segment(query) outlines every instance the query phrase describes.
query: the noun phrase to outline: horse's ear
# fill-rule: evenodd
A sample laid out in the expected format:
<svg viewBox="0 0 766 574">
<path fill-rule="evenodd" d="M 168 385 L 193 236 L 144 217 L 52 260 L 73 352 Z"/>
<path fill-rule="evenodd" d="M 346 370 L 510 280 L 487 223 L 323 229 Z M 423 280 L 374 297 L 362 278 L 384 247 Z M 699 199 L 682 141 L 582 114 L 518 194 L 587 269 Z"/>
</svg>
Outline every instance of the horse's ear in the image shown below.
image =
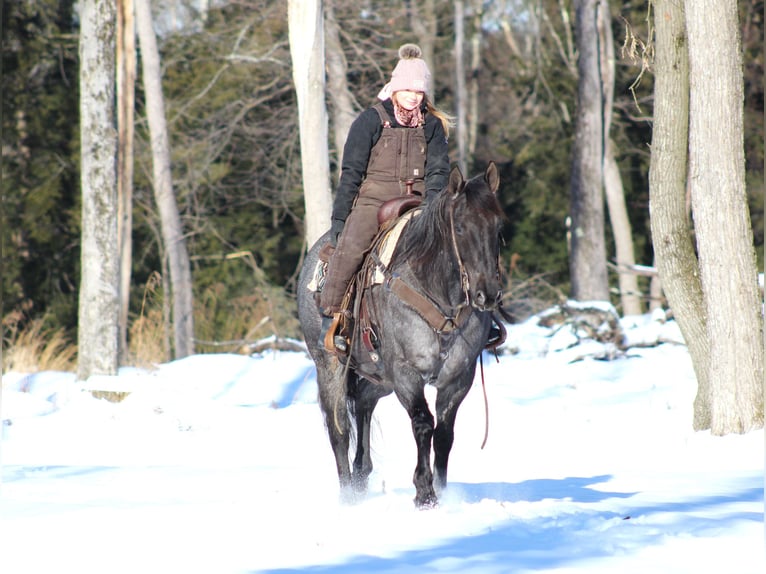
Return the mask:
<svg viewBox="0 0 766 574">
<path fill-rule="evenodd" d="M 459 193 L 462 188 L 464 181 L 462 173 L 457 165 L 453 167 L 450 173 L 448 185 L 448 189 L 449 193 L 454 194 Z"/>
<path fill-rule="evenodd" d="M 499 188 L 499 175 L 497 167 L 494 161 L 490 161 L 485 173 L 485 180 L 489 187 L 492 192 L 496 193 Z"/>
</svg>

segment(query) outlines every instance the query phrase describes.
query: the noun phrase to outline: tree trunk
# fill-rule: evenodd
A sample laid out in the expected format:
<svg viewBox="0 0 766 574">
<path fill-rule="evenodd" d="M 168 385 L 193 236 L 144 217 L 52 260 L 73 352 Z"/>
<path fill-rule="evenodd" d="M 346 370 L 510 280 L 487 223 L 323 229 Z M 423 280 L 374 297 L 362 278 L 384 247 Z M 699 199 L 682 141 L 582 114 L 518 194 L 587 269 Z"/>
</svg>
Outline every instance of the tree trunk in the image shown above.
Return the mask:
<svg viewBox="0 0 766 574">
<path fill-rule="evenodd" d="M 336 151 L 339 180 L 344 145 L 351 125 L 357 115 L 354 106 L 354 99 L 349 89 L 347 78 L 348 67 L 340 39 L 339 27 L 334 12 L 334 0 L 327 0 L 325 8 L 325 23 L 327 70 L 328 85 L 332 107 L 333 138 Z"/>
<path fill-rule="evenodd" d="M 330 187 L 327 114 L 325 103 L 324 32 L 322 6 L 321 0 L 303 1 L 289 0 L 288 9 L 289 38 L 298 108 L 306 224 L 305 235 L 308 247 L 329 229 L 332 206 Z"/>
<path fill-rule="evenodd" d="M 128 359 L 128 343 L 127 339 L 132 260 L 132 218 L 133 160 L 136 56 L 135 49 L 135 32 L 133 0 L 118 0 L 117 17 L 117 90 L 118 158 L 117 165 L 118 231 L 120 283 L 120 304 L 119 329 L 120 361 L 124 365 Z"/>
<path fill-rule="evenodd" d="M 82 209 L 81 226 L 81 271 L 79 295 L 78 332 L 78 380 L 84 380 L 95 374 L 113 375 L 117 373 L 119 352 L 118 344 L 119 290 L 117 233 L 116 146 L 116 133 L 114 119 L 115 31 L 115 0 L 82 0 L 80 15 L 80 113 Z"/>
<path fill-rule="evenodd" d="M 417 38 L 417 42 L 421 49 L 423 59 L 433 74 L 436 69 L 434 55 L 434 45 L 438 30 L 438 14 L 435 5 L 435 0 L 410 0 L 408 4 L 409 8 L 409 21 L 414 37 Z M 435 86 L 434 83 L 435 78 L 432 78 L 432 91 Z"/>
<path fill-rule="evenodd" d="M 467 93 L 465 77 L 464 52 L 465 41 L 464 26 L 464 4 L 462 0 L 454 0 L 454 16 L 455 38 L 454 50 L 455 54 L 456 100 L 456 134 L 458 155 L 457 164 L 463 174 L 467 174 L 467 144 L 468 136 L 466 107 L 468 98 Z"/>
<path fill-rule="evenodd" d="M 578 92 L 577 113 L 571 175 L 571 238 L 570 275 L 573 299 L 580 301 L 593 300 L 609 301 L 604 231 L 603 169 L 604 135 L 603 124 L 602 87 L 600 76 L 597 21 L 597 0 L 577 0 L 575 4 L 576 10 L 576 38 L 579 55 L 578 62 Z"/>
<path fill-rule="evenodd" d="M 642 311 L 637 275 L 630 270 L 635 264 L 635 259 L 632 235 L 632 229 L 628 215 L 620 172 L 614 156 L 614 144 L 611 138 L 606 140 L 606 148 L 604 166 L 604 186 L 610 222 L 615 244 L 615 251 L 618 281 L 623 316 L 630 315 L 640 315 Z"/>
<path fill-rule="evenodd" d="M 663 289 L 689 350 L 698 384 L 697 403 L 708 394 L 710 353 L 698 263 L 693 245 L 691 223 L 687 208 L 686 193 L 689 95 L 689 68 L 683 4 L 670 0 L 655 0 L 655 71 L 653 127 L 649 176 L 650 196 L 650 221 L 656 264 Z M 709 417 L 702 417 L 695 407 L 694 429 L 709 428 Z"/>
<path fill-rule="evenodd" d="M 471 60 L 469 86 L 468 93 L 469 107 L 467 143 L 467 164 L 471 165 L 473 162 L 477 141 L 480 110 L 479 101 L 480 97 L 479 92 L 479 73 L 481 65 L 481 42 L 483 33 L 482 24 L 483 15 L 482 0 L 473 0 L 473 26 L 471 42 Z"/>
<path fill-rule="evenodd" d="M 172 185 L 170 162 L 170 154 L 161 81 L 160 61 L 153 27 L 149 0 L 135 0 L 136 26 L 141 47 L 143 82 L 145 91 L 147 116 L 150 132 L 153 163 L 153 183 L 155 198 L 160 216 L 163 240 L 168 258 L 172 291 L 173 324 L 175 359 L 194 354 L 193 302 L 190 263 L 183 233 L 181 221 Z"/>
<path fill-rule="evenodd" d="M 699 396 L 694 408 L 701 410 L 701 420 L 709 419 L 712 433 L 717 435 L 745 432 L 763 426 L 763 387 L 764 361 L 760 298 L 752 230 L 746 196 L 743 112 L 743 69 L 736 3 L 720 0 L 695 0 L 685 3 L 689 50 L 689 162 L 690 184 L 703 296 L 707 319 L 707 334 L 710 344 L 709 394 Z"/>
<path fill-rule="evenodd" d="M 635 263 L 631 224 L 629 219 L 620 172 L 615 157 L 614 144 L 610 137 L 613 110 L 615 71 L 615 55 L 610 11 L 607 0 L 599 0 L 597 22 L 599 37 L 601 76 L 603 91 L 604 121 L 604 154 L 603 173 L 604 191 L 615 245 L 618 282 L 623 315 L 639 315 L 642 311 L 639 293 L 637 276 L 631 270 Z"/>
</svg>

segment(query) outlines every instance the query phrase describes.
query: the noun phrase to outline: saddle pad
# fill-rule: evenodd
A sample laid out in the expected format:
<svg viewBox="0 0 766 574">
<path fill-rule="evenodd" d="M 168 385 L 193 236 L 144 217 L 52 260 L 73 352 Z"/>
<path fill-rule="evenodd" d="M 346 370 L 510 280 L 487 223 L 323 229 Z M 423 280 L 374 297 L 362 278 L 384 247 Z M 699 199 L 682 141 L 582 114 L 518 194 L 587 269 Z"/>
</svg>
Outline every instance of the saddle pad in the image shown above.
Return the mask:
<svg viewBox="0 0 766 574">
<path fill-rule="evenodd" d="M 386 234 L 380 244 L 378 255 L 381 262 L 387 267 L 389 264 L 403 229 L 412 218 L 420 214 L 421 210 L 417 208 L 408 211 L 398 219 L 393 227 Z M 383 284 L 385 277 L 380 268 L 376 266 L 372 279 L 371 284 Z"/>
</svg>

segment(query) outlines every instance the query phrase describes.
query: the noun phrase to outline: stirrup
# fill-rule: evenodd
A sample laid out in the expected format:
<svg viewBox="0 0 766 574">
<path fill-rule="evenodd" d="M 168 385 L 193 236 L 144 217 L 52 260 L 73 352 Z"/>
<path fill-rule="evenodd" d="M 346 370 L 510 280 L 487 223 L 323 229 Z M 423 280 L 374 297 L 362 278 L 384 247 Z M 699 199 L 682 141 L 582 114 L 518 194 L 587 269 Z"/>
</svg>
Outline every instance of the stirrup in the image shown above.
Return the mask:
<svg viewBox="0 0 766 574">
<path fill-rule="evenodd" d="M 327 317 L 323 317 L 323 327 L 324 329 L 326 319 L 330 321 L 329 327 L 324 335 L 323 341 L 323 345 L 326 350 L 330 352 L 335 352 L 338 347 L 336 340 L 344 338 L 335 335 L 340 322 L 341 314 L 336 312 L 331 318 Z M 345 340 L 343 340 L 344 346 L 345 348 Z"/>
</svg>

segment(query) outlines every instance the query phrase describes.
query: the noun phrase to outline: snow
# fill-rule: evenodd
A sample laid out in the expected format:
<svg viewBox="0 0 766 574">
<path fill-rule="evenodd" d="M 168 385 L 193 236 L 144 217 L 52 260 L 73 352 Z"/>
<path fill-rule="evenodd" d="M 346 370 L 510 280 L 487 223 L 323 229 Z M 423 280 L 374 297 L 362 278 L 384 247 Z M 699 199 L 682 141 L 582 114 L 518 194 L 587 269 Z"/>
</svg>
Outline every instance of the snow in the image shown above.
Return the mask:
<svg viewBox="0 0 766 574">
<path fill-rule="evenodd" d="M 510 327 L 503 356 L 483 355 L 485 387 L 489 406 L 489 436 L 484 450 L 485 412 L 480 375 L 459 412 L 447 490 L 436 509 L 418 510 L 413 506 L 415 449 L 407 417 L 395 399 L 386 397 L 376 411 L 373 439 L 375 469 L 367 499 L 353 506 L 340 505 L 334 462 L 317 403 L 314 365 L 304 353 L 268 351 L 258 355 L 197 355 L 148 370 L 126 368 L 116 377 L 94 377 L 80 384 L 70 372 L 10 373 L 3 376 L 0 511 L 0 573 L 9 574 L 66 572 L 91 573 L 206 573 L 303 572 L 450 573 L 673 574 L 715 572 L 766 573 L 764 525 L 764 432 L 718 437 L 691 429 L 695 382 L 688 352 L 674 322 L 648 315 L 621 319 L 632 348 L 606 362 L 595 341 L 575 341 L 564 332 L 541 327 L 533 320 Z M 90 390 L 114 390 L 127 394 L 119 404 L 95 398 Z"/>
</svg>

